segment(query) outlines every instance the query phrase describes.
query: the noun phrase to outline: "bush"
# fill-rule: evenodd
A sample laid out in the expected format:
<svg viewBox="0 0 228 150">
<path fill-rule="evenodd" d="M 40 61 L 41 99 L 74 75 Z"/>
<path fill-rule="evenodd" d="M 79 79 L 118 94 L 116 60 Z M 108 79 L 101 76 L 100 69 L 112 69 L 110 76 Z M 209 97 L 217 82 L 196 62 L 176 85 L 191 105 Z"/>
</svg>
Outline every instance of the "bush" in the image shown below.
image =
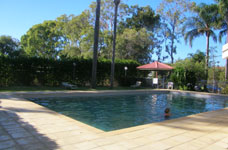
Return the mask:
<svg viewBox="0 0 228 150">
<path fill-rule="evenodd" d="M 83 86 L 84 86 L 90 83 L 92 72 L 92 59 L 86 59 L 80 58 L 63 60 L 59 60 L 39 58 L 16 58 L 16 59 L 4 57 L 0 57 L 0 86 L 5 87 L 3 86 L 32 85 L 57 86 L 62 84 L 60 82 L 68 82 Z M 125 78 L 125 72 L 124 67 L 126 66 L 128 67 L 127 74 L 127 80 L 131 80 L 136 79 L 138 73 L 137 72 L 136 67 L 140 65 L 140 64 L 134 61 L 130 60 L 116 60 L 115 69 L 115 79 L 119 85 L 123 85 L 123 78 Z M 99 59 L 97 66 L 97 85 L 105 86 L 109 84 L 111 65 L 111 61 L 106 59 Z M 126 85 L 130 84 L 132 83 L 128 81 Z M 74 67 L 74 63 L 76 64 Z"/>
<path fill-rule="evenodd" d="M 223 88 L 222 89 L 221 93 L 224 94 L 228 94 L 228 85 L 227 85 Z"/>
<path fill-rule="evenodd" d="M 170 79 L 174 82 L 174 86 L 177 88 L 184 90 L 194 90 L 194 88 L 197 84 L 199 82 L 203 80 L 206 80 L 205 70 L 205 66 L 203 61 L 199 62 L 200 61 L 196 61 L 192 58 L 185 58 L 187 59 L 177 61 L 174 65 L 174 69 L 175 68 L 172 73 Z"/>
</svg>

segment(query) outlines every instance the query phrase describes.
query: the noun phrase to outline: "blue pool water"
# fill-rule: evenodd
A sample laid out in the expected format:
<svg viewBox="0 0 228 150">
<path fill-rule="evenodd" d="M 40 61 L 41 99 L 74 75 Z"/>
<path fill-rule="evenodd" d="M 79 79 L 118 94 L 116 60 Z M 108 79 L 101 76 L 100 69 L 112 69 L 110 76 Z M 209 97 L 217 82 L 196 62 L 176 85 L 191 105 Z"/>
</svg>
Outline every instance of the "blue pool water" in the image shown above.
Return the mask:
<svg viewBox="0 0 228 150">
<path fill-rule="evenodd" d="M 97 128 L 106 131 L 110 131 L 134 126 L 163 121 L 167 119 L 164 116 L 164 112 L 165 108 L 170 107 L 172 116 L 169 119 L 177 118 L 189 115 L 208 111 L 217 110 L 228 106 L 228 100 L 225 98 L 218 98 L 212 97 L 204 98 L 202 95 L 200 98 L 196 97 L 183 96 L 175 94 L 143 94 L 133 95 L 111 96 L 86 97 L 52 98 L 41 98 L 29 99 L 32 101 L 60 113 Z"/>
</svg>

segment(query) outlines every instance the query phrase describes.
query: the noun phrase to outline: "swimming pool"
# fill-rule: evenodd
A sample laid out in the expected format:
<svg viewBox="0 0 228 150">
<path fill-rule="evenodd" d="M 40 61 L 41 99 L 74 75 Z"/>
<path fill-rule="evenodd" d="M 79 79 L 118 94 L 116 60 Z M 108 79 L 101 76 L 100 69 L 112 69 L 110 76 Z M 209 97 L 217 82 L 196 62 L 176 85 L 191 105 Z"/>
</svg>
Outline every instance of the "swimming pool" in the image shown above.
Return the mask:
<svg viewBox="0 0 228 150">
<path fill-rule="evenodd" d="M 150 123 L 163 121 L 167 119 L 172 119 L 190 115 L 199 113 L 209 111 L 217 110 L 228 106 L 228 101 L 226 97 L 205 96 L 205 95 L 192 96 L 172 93 L 146 94 L 125 95 L 99 96 L 87 97 L 77 97 L 41 98 L 37 98 L 29 99 L 32 101 L 48 108 L 55 111 L 70 117 L 87 124 L 95 127 L 104 131 L 111 131 Z M 164 111 L 168 106 L 171 110 L 172 115 L 168 118 L 164 118 Z"/>
</svg>

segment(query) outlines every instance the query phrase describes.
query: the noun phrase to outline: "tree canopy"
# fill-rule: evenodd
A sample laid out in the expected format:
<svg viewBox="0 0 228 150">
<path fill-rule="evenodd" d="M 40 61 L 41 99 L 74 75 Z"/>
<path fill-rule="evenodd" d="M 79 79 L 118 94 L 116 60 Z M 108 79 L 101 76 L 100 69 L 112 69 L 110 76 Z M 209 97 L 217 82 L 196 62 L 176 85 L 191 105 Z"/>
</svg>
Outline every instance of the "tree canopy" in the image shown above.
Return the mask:
<svg viewBox="0 0 228 150">
<path fill-rule="evenodd" d="M 167 39 L 166 41 L 165 50 L 171 58 L 171 63 L 174 63 L 174 53 L 175 55 L 177 51 L 176 43 L 178 43 L 181 35 L 181 31 L 183 23 L 186 21 L 186 15 L 194 6 L 196 4 L 190 1 L 182 0 L 163 0 L 157 9 L 157 11 L 161 16 L 165 25 L 163 25 L 164 34 L 165 36 L 163 37 Z"/>
<path fill-rule="evenodd" d="M 216 0 L 217 4 L 213 4 L 213 8 L 210 5 L 202 4 L 198 6 L 191 1 L 183 0 L 162 0 L 156 11 L 151 8 L 151 6 L 144 6 L 142 7 L 137 5 L 131 6 L 124 3 L 124 1 L 120 1 L 118 9 L 118 19 L 116 41 L 116 59 L 133 59 L 141 63 L 148 63 L 156 60 L 163 61 L 168 58 L 173 64 L 175 61 L 175 53 L 177 52 L 177 48 L 176 44 L 181 40 L 184 31 L 186 41 L 191 45 L 194 39 L 201 35 L 209 34 L 209 28 L 210 30 L 210 37 L 215 38 L 214 29 L 218 29 L 221 30 L 221 36 L 227 34 L 227 26 L 226 22 L 227 16 L 223 10 L 227 10 L 226 6 L 227 2 L 224 0 Z M 62 15 L 53 20 L 49 20 L 31 27 L 26 34 L 21 37 L 21 42 L 16 41 L 17 45 L 16 49 L 21 49 L 25 53 L 22 55 L 29 57 L 36 57 L 56 59 L 68 59 L 80 57 L 87 58 L 92 58 L 94 38 L 94 30 L 96 11 L 96 2 L 92 2 L 88 9 L 76 16 L 74 15 Z M 101 58 L 111 59 L 112 57 L 113 29 L 115 4 L 113 0 L 101 0 L 100 19 L 100 25 L 98 47 L 98 57 Z M 215 20 L 219 11 L 223 21 Z M 8 55 L 8 49 L 4 48 L 1 55 Z M 217 5 L 219 10 L 211 12 Z M 12 38 L 14 42 L 16 40 Z"/>
<path fill-rule="evenodd" d="M 61 31 L 58 30 L 56 21 L 45 21 L 41 24 L 34 25 L 31 29 L 30 27 L 29 31 L 21 38 L 21 45 L 27 55 L 31 57 L 51 58 L 56 58 L 58 54 L 59 51 L 62 50 L 62 46 Z"/>
<path fill-rule="evenodd" d="M 20 45 L 19 40 L 15 39 L 10 36 L 8 36 L 2 35 L 4 36 L 0 36 L 0 56 L 15 57 L 19 56 L 23 54 L 22 49 L 20 49 Z"/>
<path fill-rule="evenodd" d="M 32 26 L 26 34 L 21 39 L 21 45 L 28 57 L 34 57 L 51 58 L 55 59 L 60 58 L 73 58 L 77 57 L 92 58 L 94 37 L 93 29 L 94 29 L 94 21 L 96 3 L 92 3 L 89 9 L 84 11 L 79 16 L 69 15 L 62 15 L 55 20 L 45 21 L 43 23 Z M 120 23 L 117 26 L 117 35 L 116 58 L 137 60 L 138 62 L 145 63 L 152 61 L 151 56 L 155 54 L 155 50 L 162 44 L 163 40 L 159 39 L 157 30 L 159 29 L 160 21 L 160 16 L 149 6 L 144 7 L 134 6 L 128 6 L 121 1 L 118 12 L 118 19 Z M 114 4 L 113 0 L 101 0 L 100 19 L 100 26 L 98 52 L 98 56 L 104 58 L 111 59 L 113 35 L 114 9 Z M 127 43 L 123 43 L 124 40 Z"/>
</svg>

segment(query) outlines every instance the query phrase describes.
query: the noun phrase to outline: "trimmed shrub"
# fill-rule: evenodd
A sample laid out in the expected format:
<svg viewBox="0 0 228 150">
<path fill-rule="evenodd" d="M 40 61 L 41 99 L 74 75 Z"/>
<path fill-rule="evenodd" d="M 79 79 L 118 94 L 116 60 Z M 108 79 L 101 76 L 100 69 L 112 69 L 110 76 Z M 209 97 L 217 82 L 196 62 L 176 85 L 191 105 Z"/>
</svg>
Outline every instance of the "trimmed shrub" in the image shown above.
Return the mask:
<svg viewBox="0 0 228 150">
<path fill-rule="evenodd" d="M 39 58 L 13 58 L 15 59 L 4 57 L 0 57 L 0 86 L 5 87 L 3 86 L 28 85 L 35 85 L 56 86 L 61 85 L 61 82 L 68 82 L 76 84 L 80 86 L 85 86 L 89 84 L 91 79 L 92 73 L 92 59 L 74 58 L 76 59 L 59 60 Z M 131 60 L 116 60 L 115 69 L 115 81 L 120 85 L 124 85 L 128 86 L 132 84 L 132 82 L 136 81 L 136 78 L 139 73 L 135 68 L 141 64 Z M 97 85 L 104 86 L 108 85 L 110 80 L 111 60 L 103 59 L 99 59 L 97 66 Z M 127 75 L 125 78 L 125 72 L 124 67 L 128 66 Z M 127 80 L 129 82 L 124 82 Z"/>
</svg>

